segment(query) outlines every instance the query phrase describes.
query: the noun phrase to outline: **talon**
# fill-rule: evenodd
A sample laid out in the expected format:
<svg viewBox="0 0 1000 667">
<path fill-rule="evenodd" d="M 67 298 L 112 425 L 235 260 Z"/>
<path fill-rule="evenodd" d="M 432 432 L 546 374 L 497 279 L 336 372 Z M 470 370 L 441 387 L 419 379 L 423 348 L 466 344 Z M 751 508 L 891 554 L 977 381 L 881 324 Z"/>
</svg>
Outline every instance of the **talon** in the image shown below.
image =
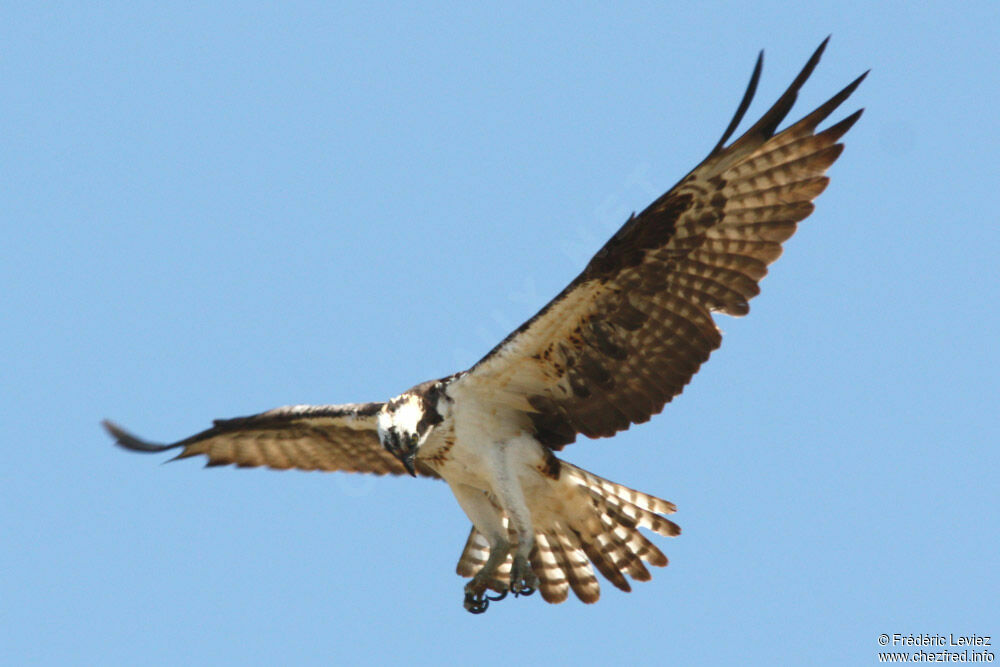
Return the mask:
<svg viewBox="0 0 1000 667">
<path fill-rule="evenodd" d="M 536 589 L 530 586 L 526 585 L 518 592 L 514 595 L 524 596 L 526 597 L 532 595 Z"/>
<path fill-rule="evenodd" d="M 517 585 L 512 585 L 511 590 L 515 597 L 524 596 L 526 597 L 532 595 L 536 589 L 530 585 L 522 582 L 518 582 Z"/>
<path fill-rule="evenodd" d="M 504 590 L 504 591 L 500 593 L 496 596 L 485 595 L 485 599 L 493 601 L 500 601 L 507 597 L 508 591 Z M 515 595 L 516 597 L 516 592 Z"/>
</svg>

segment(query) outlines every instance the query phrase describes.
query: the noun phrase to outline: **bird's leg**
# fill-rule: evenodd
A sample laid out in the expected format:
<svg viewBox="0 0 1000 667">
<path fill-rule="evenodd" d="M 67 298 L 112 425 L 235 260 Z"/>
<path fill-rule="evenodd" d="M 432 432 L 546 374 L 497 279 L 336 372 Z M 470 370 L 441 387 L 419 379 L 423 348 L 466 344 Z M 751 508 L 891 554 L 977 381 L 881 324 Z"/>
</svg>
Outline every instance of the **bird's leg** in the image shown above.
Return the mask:
<svg viewBox="0 0 1000 667">
<path fill-rule="evenodd" d="M 530 514 L 523 501 L 523 497 L 517 498 L 508 497 L 509 503 L 506 508 L 508 524 L 516 536 L 517 540 L 517 546 L 513 553 L 512 564 L 510 574 L 510 591 L 516 596 L 523 595 L 527 596 L 532 594 L 537 587 L 538 581 L 530 562 L 530 555 L 534 546 L 534 530 L 530 521 Z"/>
<path fill-rule="evenodd" d="M 463 605 L 467 611 L 477 614 L 485 612 L 489 605 L 489 601 L 499 601 L 506 597 L 508 588 L 506 583 L 496 577 L 496 573 L 499 568 L 506 560 L 510 547 L 510 543 L 500 537 L 491 541 L 489 557 L 483 566 L 465 586 L 465 597 Z M 499 592 L 497 596 L 490 596 L 485 593 L 489 588 Z"/>
<path fill-rule="evenodd" d="M 521 483 L 519 472 L 525 459 L 529 460 L 535 455 L 538 444 L 533 439 L 516 438 L 503 444 L 496 449 L 498 460 L 495 468 L 493 489 L 506 516 L 508 528 L 516 536 L 517 546 L 514 553 L 510 576 L 510 591 L 516 595 L 531 595 L 537 587 L 538 581 L 530 563 L 530 558 L 534 545 L 534 531 L 531 516 Z"/>
<path fill-rule="evenodd" d="M 464 608 L 473 613 L 482 613 L 487 609 L 490 600 L 499 600 L 506 596 L 508 589 L 507 583 L 497 577 L 498 570 L 505 563 L 510 551 L 510 544 L 503 514 L 499 507 L 486 493 L 482 488 L 457 483 L 450 485 L 459 503 L 479 532 L 489 544 L 489 554 L 483 566 L 465 586 Z M 490 596 L 486 594 L 487 589 L 493 589 L 499 596 Z"/>
<path fill-rule="evenodd" d="M 518 472 L 524 455 L 524 448 L 531 450 L 538 446 L 534 439 L 525 442 L 514 439 L 497 448 L 499 457 L 493 489 L 507 518 L 507 525 L 509 532 L 513 532 L 517 539 L 517 547 L 514 552 L 510 570 L 510 591 L 515 597 L 519 595 L 531 595 L 538 586 L 538 578 L 531 566 L 531 552 L 535 545 L 535 530 L 531 522 L 531 515 Z"/>
</svg>

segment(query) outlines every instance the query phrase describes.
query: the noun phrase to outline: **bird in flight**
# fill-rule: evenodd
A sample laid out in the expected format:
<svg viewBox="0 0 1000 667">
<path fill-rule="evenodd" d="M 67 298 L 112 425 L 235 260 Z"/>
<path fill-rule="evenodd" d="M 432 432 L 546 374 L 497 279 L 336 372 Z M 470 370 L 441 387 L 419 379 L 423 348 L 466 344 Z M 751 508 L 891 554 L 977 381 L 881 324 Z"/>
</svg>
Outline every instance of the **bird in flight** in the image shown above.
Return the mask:
<svg viewBox="0 0 1000 667">
<path fill-rule="evenodd" d="M 680 393 L 722 339 L 711 313 L 744 316 L 762 278 L 830 180 L 824 174 L 843 151 L 839 140 L 860 117 L 862 109 L 819 132 L 816 128 L 858 87 L 867 72 L 800 120 L 777 132 L 825 49 L 827 37 L 777 102 L 744 135 L 727 145 L 753 99 L 762 68 L 762 52 L 734 118 L 705 160 L 638 215 L 633 214 L 564 290 L 469 369 L 420 384 L 385 402 L 281 407 L 256 415 L 215 421 L 211 428 L 169 445 L 143 441 L 107 420 L 102 424 L 121 447 L 142 453 L 179 449 L 178 458 L 206 455 L 208 464 L 403 475 L 444 480 L 473 524 L 456 572 L 466 578 L 463 607 L 482 614 L 493 600 L 539 592 L 546 602 L 566 601 L 570 590 L 584 603 L 596 602 L 601 592 L 593 567 L 620 590 L 630 591 L 630 580 L 649 581 L 647 565 L 666 566 L 667 557 L 640 529 L 675 537 L 681 530 L 670 518 L 675 504 L 599 477 L 555 455 L 579 435 L 601 439 L 648 420 Z"/>
</svg>

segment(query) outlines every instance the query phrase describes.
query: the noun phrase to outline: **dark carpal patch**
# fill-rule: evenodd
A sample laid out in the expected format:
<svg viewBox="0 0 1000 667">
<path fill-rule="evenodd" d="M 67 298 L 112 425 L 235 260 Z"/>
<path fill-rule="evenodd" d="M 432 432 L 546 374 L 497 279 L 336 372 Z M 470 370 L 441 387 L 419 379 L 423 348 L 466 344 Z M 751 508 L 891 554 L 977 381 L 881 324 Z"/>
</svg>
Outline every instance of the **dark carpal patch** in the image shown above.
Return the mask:
<svg viewBox="0 0 1000 667">
<path fill-rule="evenodd" d="M 554 480 L 558 480 L 561 473 L 561 462 L 550 449 L 545 448 L 545 459 L 539 470 L 542 474 Z"/>
<path fill-rule="evenodd" d="M 645 260 L 646 252 L 664 246 L 675 233 L 677 221 L 683 213 L 691 207 L 692 195 L 671 192 L 660 199 L 638 216 L 632 215 L 624 225 L 595 255 L 577 280 L 582 281 L 594 279 L 612 279 L 624 268 L 639 265 Z"/>
</svg>

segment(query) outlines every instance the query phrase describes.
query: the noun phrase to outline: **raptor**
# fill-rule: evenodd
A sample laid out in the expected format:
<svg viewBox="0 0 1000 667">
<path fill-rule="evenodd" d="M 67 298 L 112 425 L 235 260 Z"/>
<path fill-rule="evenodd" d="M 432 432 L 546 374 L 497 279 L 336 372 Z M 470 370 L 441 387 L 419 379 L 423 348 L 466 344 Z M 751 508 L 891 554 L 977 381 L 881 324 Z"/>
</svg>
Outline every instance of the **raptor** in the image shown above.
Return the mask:
<svg viewBox="0 0 1000 667">
<path fill-rule="evenodd" d="M 762 52 L 732 121 L 704 161 L 638 215 L 633 214 L 564 290 L 469 369 L 420 384 L 385 402 L 283 407 L 250 416 L 215 421 L 211 428 L 169 445 L 145 442 L 106 420 L 103 425 L 122 447 L 143 453 L 179 449 L 178 458 L 206 455 L 209 464 L 404 475 L 444 480 L 473 525 L 456 570 L 466 578 L 463 607 L 476 614 L 486 610 L 491 600 L 539 592 L 548 603 L 563 602 L 571 591 L 586 604 L 597 601 L 600 591 L 594 568 L 618 589 L 630 591 L 630 581 L 649 581 L 649 566 L 666 566 L 667 558 L 641 529 L 667 536 L 680 535 L 673 503 L 599 477 L 556 456 L 579 436 L 603 438 L 648 420 L 681 392 L 722 339 L 711 313 L 745 316 L 759 283 L 828 183 L 825 173 L 842 152 L 841 138 L 861 116 L 861 109 L 818 132 L 818 128 L 858 86 L 867 72 L 803 118 L 777 131 L 827 46 L 825 39 L 781 97 L 741 136 L 727 145 L 752 101 L 762 69 Z"/>
</svg>

